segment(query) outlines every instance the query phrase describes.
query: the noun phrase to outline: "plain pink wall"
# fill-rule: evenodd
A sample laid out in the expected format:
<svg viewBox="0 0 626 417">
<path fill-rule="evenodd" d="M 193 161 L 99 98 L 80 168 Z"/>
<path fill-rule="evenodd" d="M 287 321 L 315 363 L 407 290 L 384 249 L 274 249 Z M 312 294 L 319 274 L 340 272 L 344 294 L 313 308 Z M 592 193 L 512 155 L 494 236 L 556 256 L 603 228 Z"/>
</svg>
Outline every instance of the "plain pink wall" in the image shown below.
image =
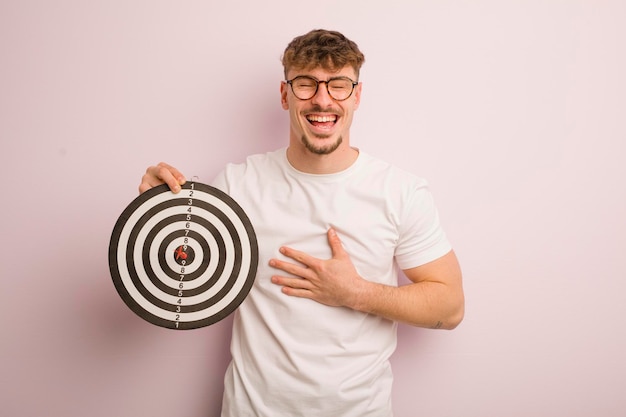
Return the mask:
<svg viewBox="0 0 626 417">
<path fill-rule="evenodd" d="M 242 160 L 247 154 L 274 149 L 286 143 L 288 122 L 279 102 L 280 56 L 290 38 L 316 27 L 339 29 L 358 42 L 368 58 L 362 72 L 363 100 L 353 127 L 353 144 L 430 180 L 444 224 L 461 260 L 467 296 L 467 320 L 454 332 L 422 330 L 400 325 L 399 346 L 393 360 L 396 379 L 394 397 L 396 417 L 431 417 L 624 416 L 626 409 L 623 388 L 626 384 L 626 302 L 626 220 L 625 153 L 626 75 L 626 6 L 621 1 L 365 1 L 271 2 L 21 0 L 0 2 L 0 167 L 2 174 L 1 242 L 2 316 L 0 394 L 3 414 L 19 416 L 216 416 L 220 407 L 223 373 L 228 361 L 229 320 L 201 330 L 177 332 L 153 326 L 135 316 L 120 300 L 109 277 L 107 252 L 111 231 L 120 212 L 135 196 L 145 167 L 164 159 L 207 182 L 226 162 Z"/>
</svg>

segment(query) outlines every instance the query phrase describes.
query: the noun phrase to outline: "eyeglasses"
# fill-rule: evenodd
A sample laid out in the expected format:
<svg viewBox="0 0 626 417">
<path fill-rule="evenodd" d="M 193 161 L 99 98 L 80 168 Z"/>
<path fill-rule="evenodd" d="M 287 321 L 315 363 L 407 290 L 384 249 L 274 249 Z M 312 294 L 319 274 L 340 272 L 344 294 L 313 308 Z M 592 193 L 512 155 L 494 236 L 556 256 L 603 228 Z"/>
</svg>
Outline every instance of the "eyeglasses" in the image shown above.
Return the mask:
<svg viewBox="0 0 626 417">
<path fill-rule="evenodd" d="M 320 83 L 325 83 L 327 91 L 330 97 L 337 101 L 342 101 L 348 99 L 351 95 L 355 86 L 359 84 L 346 77 L 342 77 L 332 78 L 326 81 L 317 80 L 309 76 L 297 76 L 291 80 L 287 80 L 286 83 L 290 85 L 293 93 L 299 100 L 308 100 L 314 97 L 318 90 Z"/>
</svg>

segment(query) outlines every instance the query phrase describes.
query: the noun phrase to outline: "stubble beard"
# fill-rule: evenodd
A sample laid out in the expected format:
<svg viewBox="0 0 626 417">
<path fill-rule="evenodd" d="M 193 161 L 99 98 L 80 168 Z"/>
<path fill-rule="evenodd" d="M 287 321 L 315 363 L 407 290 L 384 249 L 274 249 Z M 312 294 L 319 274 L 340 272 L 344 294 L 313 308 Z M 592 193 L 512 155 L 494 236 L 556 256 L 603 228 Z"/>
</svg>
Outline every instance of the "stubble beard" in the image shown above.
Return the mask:
<svg viewBox="0 0 626 417">
<path fill-rule="evenodd" d="M 315 146 L 308 138 L 305 134 L 302 137 L 302 141 L 306 148 L 311 152 L 317 155 L 326 155 L 330 154 L 339 148 L 343 140 L 343 136 L 339 136 L 337 140 L 333 143 L 329 145 L 320 147 Z"/>
</svg>

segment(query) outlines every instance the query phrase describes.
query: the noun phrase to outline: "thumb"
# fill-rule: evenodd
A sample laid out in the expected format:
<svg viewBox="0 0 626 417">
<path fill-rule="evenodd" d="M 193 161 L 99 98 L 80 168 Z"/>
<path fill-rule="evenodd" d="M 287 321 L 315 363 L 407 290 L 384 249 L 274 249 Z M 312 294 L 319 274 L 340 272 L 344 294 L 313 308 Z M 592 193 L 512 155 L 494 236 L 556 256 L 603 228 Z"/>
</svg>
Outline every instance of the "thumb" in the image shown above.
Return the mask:
<svg viewBox="0 0 626 417">
<path fill-rule="evenodd" d="M 345 252 L 340 239 L 337 234 L 334 228 L 330 228 L 327 233 L 328 237 L 328 242 L 330 246 L 332 252 L 333 258 L 335 258 L 343 255 Z"/>
</svg>

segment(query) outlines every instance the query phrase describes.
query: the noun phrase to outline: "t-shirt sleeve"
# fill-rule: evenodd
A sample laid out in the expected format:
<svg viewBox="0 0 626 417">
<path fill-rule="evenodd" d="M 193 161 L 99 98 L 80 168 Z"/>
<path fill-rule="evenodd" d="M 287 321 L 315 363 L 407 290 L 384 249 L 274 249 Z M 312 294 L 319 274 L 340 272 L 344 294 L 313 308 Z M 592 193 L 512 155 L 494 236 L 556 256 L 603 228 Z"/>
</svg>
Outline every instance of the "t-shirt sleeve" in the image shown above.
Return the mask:
<svg viewBox="0 0 626 417">
<path fill-rule="evenodd" d="M 229 190 L 228 189 L 228 182 L 226 176 L 226 170 L 223 170 L 217 174 L 211 182 L 210 185 L 228 194 Z"/>
<path fill-rule="evenodd" d="M 419 266 L 434 260 L 448 253 L 452 248 L 440 224 L 439 217 L 433 197 L 426 183 L 415 185 L 408 194 L 400 216 L 399 237 L 395 252 L 396 263 L 403 270 Z"/>
</svg>

